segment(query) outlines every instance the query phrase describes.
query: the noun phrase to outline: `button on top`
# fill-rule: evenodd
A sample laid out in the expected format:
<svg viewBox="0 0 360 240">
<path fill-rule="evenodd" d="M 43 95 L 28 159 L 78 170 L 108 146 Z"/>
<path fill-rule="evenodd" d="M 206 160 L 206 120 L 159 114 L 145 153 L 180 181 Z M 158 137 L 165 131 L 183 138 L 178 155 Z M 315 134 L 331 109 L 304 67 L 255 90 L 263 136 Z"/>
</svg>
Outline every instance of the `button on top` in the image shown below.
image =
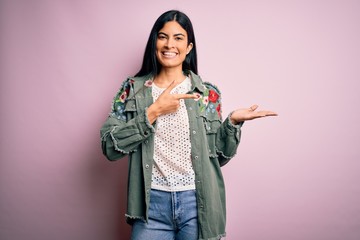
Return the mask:
<svg viewBox="0 0 360 240">
<path fill-rule="evenodd" d="M 145 168 L 148 169 L 149 167 L 148 163 L 147 165 L 146 163 Z"/>
<path fill-rule="evenodd" d="M 196 134 L 196 131 L 194 129 L 193 134 Z"/>
</svg>

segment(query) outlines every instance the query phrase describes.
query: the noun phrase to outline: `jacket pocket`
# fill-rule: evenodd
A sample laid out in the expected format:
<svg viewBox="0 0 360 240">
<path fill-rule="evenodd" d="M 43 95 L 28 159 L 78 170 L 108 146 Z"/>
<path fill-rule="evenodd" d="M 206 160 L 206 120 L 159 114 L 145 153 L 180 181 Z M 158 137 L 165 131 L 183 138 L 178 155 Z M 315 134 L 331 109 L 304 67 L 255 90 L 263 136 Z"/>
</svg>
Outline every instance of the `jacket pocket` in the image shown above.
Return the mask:
<svg viewBox="0 0 360 240">
<path fill-rule="evenodd" d="M 136 111 L 137 109 L 136 104 L 136 100 L 134 99 L 128 99 L 125 104 L 125 108 L 124 110 L 126 115 L 127 121 L 131 120 L 132 119 L 136 116 Z"/>
<path fill-rule="evenodd" d="M 204 115 L 202 116 L 205 130 L 208 144 L 209 152 L 209 156 L 212 157 L 217 157 L 216 148 L 216 137 L 218 130 L 221 125 L 221 121 L 217 114 L 207 114 L 209 115 Z"/>
<path fill-rule="evenodd" d="M 125 104 L 125 112 L 132 112 L 136 111 L 136 100 L 134 99 L 128 99 Z"/>
</svg>

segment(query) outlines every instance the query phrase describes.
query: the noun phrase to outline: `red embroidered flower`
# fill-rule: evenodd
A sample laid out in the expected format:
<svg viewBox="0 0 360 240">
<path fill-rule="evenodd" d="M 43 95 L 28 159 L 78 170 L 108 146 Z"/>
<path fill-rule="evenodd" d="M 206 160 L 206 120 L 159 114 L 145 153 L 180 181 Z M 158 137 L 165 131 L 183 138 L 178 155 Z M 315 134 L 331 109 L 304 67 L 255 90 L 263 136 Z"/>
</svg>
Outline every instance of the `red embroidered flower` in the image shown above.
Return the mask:
<svg viewBox="0 0 360 240">
<path fill-rule="evenodd" d="M 209 94 L 208 98 L 209 96 L 209 101 L 214 103 L 218 100 L 219 96 L 214 90 L 209 90 Z"/>
<path fill-rule="evenodd" d="M 220 102 L 216 108 L 217 113 L 218 111 L 219 117 L 221 114 L 221 105 Z"/>
<path fill-rule="evenodd" d="M 123 103 L 124 103 L 128 95 L 126 91 L 124 91 L 119 97 L 119 101 Z"/>
</svg>

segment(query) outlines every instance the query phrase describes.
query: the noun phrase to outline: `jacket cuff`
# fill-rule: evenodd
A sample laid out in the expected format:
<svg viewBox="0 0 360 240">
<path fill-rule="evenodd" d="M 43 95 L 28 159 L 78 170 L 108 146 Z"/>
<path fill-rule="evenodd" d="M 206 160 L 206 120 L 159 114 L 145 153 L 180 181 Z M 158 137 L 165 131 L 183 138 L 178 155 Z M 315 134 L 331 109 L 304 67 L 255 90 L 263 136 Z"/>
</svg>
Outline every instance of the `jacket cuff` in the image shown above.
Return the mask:
<svg viewBox="0 0 360 240">
<path fill-rule="evenodd" d="M 228 123 L 226 125 L 230 132 L 231 131 L 236 131 L 240 130 L 240 129 L 244 123 L 244 121 L 239 122 L 238 124 L 233 124 L 231 120 L 230 119 L 231 116 L 233 112 L 231 112 L 228 116 L 225 121 Z"/>
<path fill-rule="evenodd" d="M 242 121 L 237 124 L 233 124 L 230 119 L 232 112 L 231 112 L 225 120 L 225 128 L 228 135 L 235 135 L 237 141 L 240 141 L 241 129 L 244 123 L 244 121 Z"/>
</svg>

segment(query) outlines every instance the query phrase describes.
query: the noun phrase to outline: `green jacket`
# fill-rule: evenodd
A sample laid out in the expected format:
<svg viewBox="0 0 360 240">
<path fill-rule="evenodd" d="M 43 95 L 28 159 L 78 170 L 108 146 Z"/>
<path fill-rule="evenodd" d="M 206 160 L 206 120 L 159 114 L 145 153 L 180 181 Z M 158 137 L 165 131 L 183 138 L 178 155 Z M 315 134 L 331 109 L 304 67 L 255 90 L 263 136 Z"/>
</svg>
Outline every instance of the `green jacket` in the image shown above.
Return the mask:
<svg viewBox="0 0 360 240">
<path fill-rule="evenodd" d="M 189 72 L 192 85 L 191 93 L 198 94 L 199 99 L 186 99 L 185 103 L 188 111 L 190 132 L 191 154 L 196 183 L 199 231 L 199 239 L 215 240 L 225 235 L 226 212 L 225 203 L 225 188 L 222 173 L 220 167 L 224 165 L 235 155 L 240 139 L 241 132 L 240 128 L 242 124 L 234 125 L 230 122 L 229 117 L 222 122 L 221 113 L 221 99 L 219 90 L 213 85 L 202 81 L 198 75 Z M 142 219 L 147 221 L 148 217 L 154 145 L 154 135 L 156 122 L 152 126 L 147 119 L 146 110 L 153 102 L 151 91 L 152 76 L 145 76 L 141 77 L 132 77 L 124 81 L 114 100 L 111 113 L 101 129 L 101 142 L 104 155 L 110 160 L 116 160 L 129 155 L 128 193 L 127 222 L 131 224 L 133 219 Z"/>
</svg>

